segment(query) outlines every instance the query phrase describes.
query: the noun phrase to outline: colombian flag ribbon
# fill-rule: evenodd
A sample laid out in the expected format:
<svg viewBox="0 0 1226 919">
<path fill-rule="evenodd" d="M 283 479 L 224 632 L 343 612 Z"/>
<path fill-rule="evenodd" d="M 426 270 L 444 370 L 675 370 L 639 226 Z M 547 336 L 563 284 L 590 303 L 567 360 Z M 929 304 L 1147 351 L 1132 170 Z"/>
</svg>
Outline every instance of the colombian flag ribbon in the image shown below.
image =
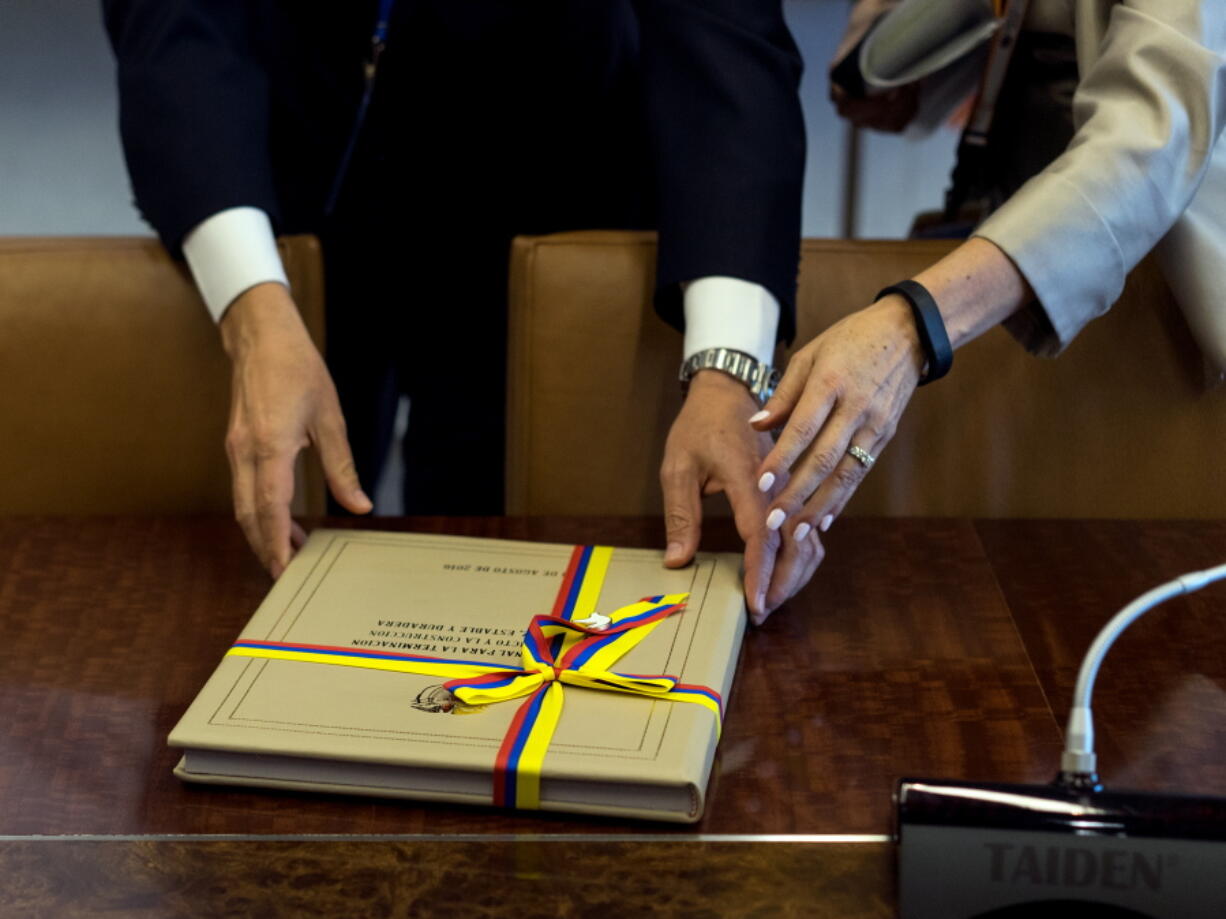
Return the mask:
<svg viewBox="0 0 1226 919">
<path fill-rule="evenodd" d="M 577 546 L 574 550 L 551 614 L 534 616 L 522 640 L 520 668 L 458 659 L 396 653 L 365 649 L 252 640 L 238 640 L 226 655 L 338 665 L 442 677 L 447 680 L 443 686 L 465 705 L 485 705 L 523 698 L 494 760 L 493 799 L 495 805 L 525 809 L 539 809 L 542 765 L 562 710 L 564 685 L 631 694 L 664 701 L 694 703 L 706 707 L 715 717 L 718 732 L 722 717 L 722 698 L 710 687 L 683 684 L 674 676 L 617 673 L 609 669 L 626 653 L 647 637 L 662 620 L 683 609 L 689 594 L 651 596 L 602 616 L 595 610 L 613 549 L 599 546 Z"/>
</svg>

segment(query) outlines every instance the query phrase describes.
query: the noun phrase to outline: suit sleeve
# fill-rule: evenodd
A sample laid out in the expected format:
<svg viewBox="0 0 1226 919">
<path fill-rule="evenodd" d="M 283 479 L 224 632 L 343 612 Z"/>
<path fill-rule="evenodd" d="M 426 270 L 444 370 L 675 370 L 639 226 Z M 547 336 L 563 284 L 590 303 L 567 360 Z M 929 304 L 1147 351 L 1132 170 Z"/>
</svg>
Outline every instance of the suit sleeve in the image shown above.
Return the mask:
<svg viewBox="0 0 1226 919">
<path fill-rule="evenodd" d="M 1106 311 L 1120 296 L 1128 272 L 1160 241 L 1191 202 L 1205 176 L 1226 120 L 1226 13 L 1219 0 L 1125 0 L 1113 7 L 1098 59 L 1083 76 L 1074 99 L 1075 136 L 1064 153 L 1022 188 L 978 229 L 977 234 L 995 243 L 1011 258 L 1036 292 L 1036 304 L 1010 317 L 1005 326 L 1033 352 L 1055 355 L 1091 320 Z"/>
<path fill-rule="evenodd" d="M 677 327 L 684 325 L 679 283 L 703 277 L 725 275 L 760 284 L 772 293 L 780 304 L 779 337 L 788 341 L 795 335 L 795 294 L 799 255 L 801 197 L 805 152 L 805 137 L 798 88 L 803 63 L 785 23 L 780 0 L 638 0 L 645 110 L 653 146 L 660 235 L 657 308 L 663 318 Z"/>
<path fill-rule="evenodd" d="M 186 232 L 208 217 L 231 207 L 256 206 L 278 221 L 276 196 L 268 154 L 268 79 L 255 52 L 250 19 L 252 5 L 244 0 L 103 0 L 105 25 L 117 58 L 121 138 L 137 206 L 171 251 L 178 252 Z"/>
</svg>

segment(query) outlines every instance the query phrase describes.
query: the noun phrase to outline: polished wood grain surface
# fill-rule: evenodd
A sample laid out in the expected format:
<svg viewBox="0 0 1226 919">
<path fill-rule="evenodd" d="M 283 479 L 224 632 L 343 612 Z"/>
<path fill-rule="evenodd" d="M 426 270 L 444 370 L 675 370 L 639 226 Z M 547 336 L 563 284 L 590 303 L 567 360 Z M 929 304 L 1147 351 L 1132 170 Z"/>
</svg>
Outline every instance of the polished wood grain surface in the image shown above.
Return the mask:
<svg viewBox="0 0 1226 919">
<path fill-rule="evenodd" d="M 1082 657 L 1101 627 L 1126 604 L 1145 592 L 1180 575 L 1226 563 L 1226 523 L 982 521 L 975 525 L 1048 700 L 1064 725 Z M 1124 633 L 1107 654 L 1096 683 L 1093 700 L 1100 774 L 1109 787 L 1226 795 L 1226 581 L 1190 595 L 1173 599 L 1147 613 Z"/>
<path fill-rule="evenodd" d="M 557 832 L 637 828 L 628 822 L 448 806 L 182 785 L 170 772 L 177 758 L 164 739 L 269 587 L 230 521 L 203 519 L 0 519 L 1 710 L 9 715 L 0 724 L 0 834 Z M 1055 768 L 1060 733 L 974 527 L 970 522 L 845 520 L 829 534 L 830 558 L 804 594 L 748 635 L 716 765 L 706 817 L 694 830 L 709 833 L 888 833 L 891 826 L 893 784 L 903 774 L 1017 781 L 1042 780 Z M 525 539 L 651 546 L 663 542 L 658 520 L 434 519 L 377 521 L 373 525 Z M 736 535 L 725 522 L 706 533 L 711 548 L 736 548 Z"/>
<path fill-rule="evenodd" d="M 804 594 L 748 634 L 703 822 L 691 829 L 407 802 L 190 786 L 174 780 L 166 736 L 269 587 L 231 521 L 216 519 L 5 519 L 0 528 L 0 838 L 0 916 L 103 916 L 454 915 L 457 902 L 476 915 L 569 916 L 605 914 L 615 903 L 663 916 L 888 916 L 893 910 L 893 853 L 887 842 L 737 841 L 726 834 L 885 834 L 891 832 L 892 786 L 901 775 L 1044 782 L 1056 770 L 1062 729 L 1080 657 L 1101 624 L 1130 598 L 1175 575 L 1226 560 L 1226 522 L 841 520 L 828 536 L 828 559 Z M 1108 656 L 1095 697 L 1102 771 L 1109 785 L 1226 793 L 1226 584 L 1152 612 Z M 658 520 L 536 519 L 380 520 L 358 525 L 557 542 L 658 546 L 664 536 Z M 736 533 L 725 520 L 707 527 L 707 548 L 737 549 Z"/>
<path fill-rule="evenodd" d="M 0 842 L 0 877 L 13 880 L 0 886 L 0 914 L 9 919 L 68 919 L 108 915 L 130 919 L 174 917 L 455 917 L 570 917 L 636 915 L 704 919 L 774 917 L 781 919 L 874 919 L 893 915 L 893 860 L 888 845 L 706 842 L 589 842 L 586 856 L 572 843 L 554 839 L 492 844 L 470 841 L 252 841 Z"/>
</svg>

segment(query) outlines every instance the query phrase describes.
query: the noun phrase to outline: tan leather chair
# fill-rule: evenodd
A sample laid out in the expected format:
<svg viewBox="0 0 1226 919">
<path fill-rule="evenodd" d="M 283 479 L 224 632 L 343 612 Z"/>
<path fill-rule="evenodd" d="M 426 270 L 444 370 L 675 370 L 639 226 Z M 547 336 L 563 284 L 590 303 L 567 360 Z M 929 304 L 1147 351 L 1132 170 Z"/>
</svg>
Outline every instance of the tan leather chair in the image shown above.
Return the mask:
<svg viewBox="0 0 1226 919">
<path fill-rule="evenodd" d="M 173 262 L 155 240 L 138 238 L 0 238 L 0 514 L 115 514 L 231 512 L 230 481 L 223 443 L 229 407 L 229 367 L 215 328 L 182 265 Z M 317 242 L 308 236 L 283 239 L 280 250 L 299 306 L 317 344 L 323 337 L 322 266 Z M 301 490 L 300 512 L 322 513 L 324 488 L 317 470 L 309 470 Z"/>
<path fill-rule="evenodd" d="M 1144 263 L 1132 276 L 1120 304 L 1088 328 L 1056 361 L 1031 357 L 1000 328 L 958 351 L 950 376 L 916 393 L 892 442 L 847 509 L 854 514 L 1004 517 L 1226 517 L 1226 387 L 1205 389 L 1200 358 L 1167 289 L 1153 266 Z M 588 232 L 516 240 L 511 272 L 508 468 L 508 512 L 536 514 L 660 514 L 657 473 L 666 432 L 680 405 L 676 376 L 682 337 L 659 320 L 650 308 L 656 244 L 651 233 Z M 838 318 L 868 303 L 875 291 L 932 263 L 952 246 L 944 242 L 805 240 L 800 275 L 798 343 L 803 343 Z"/>
</svg>

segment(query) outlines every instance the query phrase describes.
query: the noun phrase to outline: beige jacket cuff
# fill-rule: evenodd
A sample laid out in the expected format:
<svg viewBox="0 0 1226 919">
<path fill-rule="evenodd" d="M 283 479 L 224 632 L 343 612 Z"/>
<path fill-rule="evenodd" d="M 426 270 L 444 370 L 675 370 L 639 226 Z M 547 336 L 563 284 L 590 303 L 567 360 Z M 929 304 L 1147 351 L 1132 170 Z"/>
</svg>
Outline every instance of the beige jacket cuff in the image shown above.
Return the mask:
<svg viewBox="0 0 1226 919">
<path fill-rule="evenodd" d="M 1106 312 L 1122 293 L 1128 268 L 1121 247 L 1104 219 L 1077 186 L 1055 173 L 1047 172 L 1033 178 L 978 228 L 974 235 L 996 244 L 1014 263 L 1035 292 L 1035 301 L 1005 321 L 1005 327 L 1027 350 L 1042 356 L 1054 356 L 1064 349 L 1087 323 Z M 1057 220 L 1036 219 L 1036 215 L 1059 215 Z"/>
</svg>

